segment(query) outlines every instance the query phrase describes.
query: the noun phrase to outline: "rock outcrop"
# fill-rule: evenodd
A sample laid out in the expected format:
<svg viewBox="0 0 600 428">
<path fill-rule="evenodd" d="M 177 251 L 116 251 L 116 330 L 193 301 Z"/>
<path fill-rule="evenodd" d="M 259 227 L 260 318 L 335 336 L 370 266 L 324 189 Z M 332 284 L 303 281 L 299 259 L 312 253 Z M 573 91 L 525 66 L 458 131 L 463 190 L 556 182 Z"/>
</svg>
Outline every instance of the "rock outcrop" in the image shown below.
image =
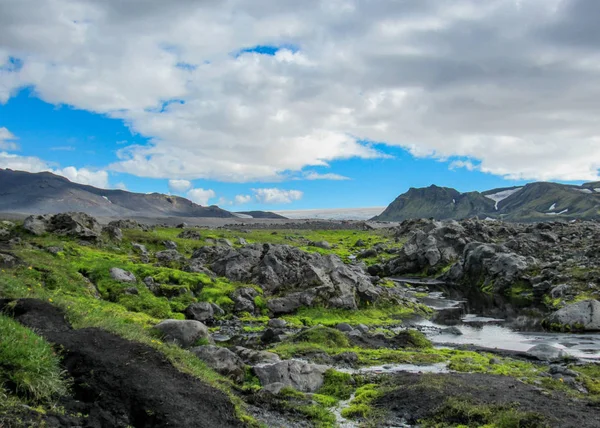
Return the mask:
<svg viewBox="0 0 600 428">
<path fill-rule="evenodd" d="M 81 212 L 70 212 L 53 215 L 35 215 L 27 217 L 24 222 L 23 227 L 25 230 L 35 235 L 42 235 L 46 233 L 53 233 L 59 235 L 70 236 L 84 240 L 95 241 L 99 239 L 102 232 L 102 228 L 95 218 Z"/>
<path fill-rule="evenodd" d="M 212 337 L 211 339 L 207 326 L 200 322 L 193 320 L 180 320 L 168 319 L 170 320 L 165 320 L 154 326 L 155 329 L 161 334 L 164 341 L 174 343 L 184 348 L 192 347 L 202 341 L 213 344 Z"/>
<path fill-rule="evenodd" d="M 596 300 L 586 300 L 568 305 L 553 313 L 544 320 L 544 325 L 551 329 L 573 331 L 600 331 L 600 302 Z"/>
<path fill-rule="evenodd" d="M 253 244 L 237 249 L 224 246 L 206 246 L 198 249 L 193 253 L 191 265 L 209 266 L 212 271 L 233 281 L 258 284 L 263 288 L 266 296 L 281 296 L 268 301 L 268 307 L 276 314 L 289 313 L 302 306 L 309 306 L 318 303 L 331 307 L 350 309 L 355 309 L 360 301 L 374 302 L 382 292 L 360 268 L 344 264 L 337 256 L 309 253 L 290 246 L 266 244 Z"/>
<path fill-rule="evenodd" d="M 310 364 L 302 361 L 292 360 L 287 360 L 273 364 L 254 367 L 254 370 L 262 385 L 265 386 L 275 383 L 280 383 L 302 392 L 315 392 L 323 385 L 324 379 L 324 374 L 329 368 L 323 365 Z"/>
<path fill-rule="evenodd" d="M 204 362 L 211 368 L 217 372 L 232 379 L 237 382 L 242 382 L 245 374 L 245 365 L 238 355 L 226 348 L 212 345 L 205 345 L 196 347 L 190 349 L 191 352 Z"/>
</svg>

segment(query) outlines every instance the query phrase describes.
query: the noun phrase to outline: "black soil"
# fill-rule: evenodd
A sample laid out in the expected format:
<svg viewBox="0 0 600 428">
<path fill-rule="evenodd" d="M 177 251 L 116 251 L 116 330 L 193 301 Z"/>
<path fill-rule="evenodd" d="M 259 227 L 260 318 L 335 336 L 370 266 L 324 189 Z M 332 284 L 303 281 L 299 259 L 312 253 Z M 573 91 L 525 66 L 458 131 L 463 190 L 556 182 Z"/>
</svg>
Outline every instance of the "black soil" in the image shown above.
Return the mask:
<svg viewBox="0 0 600 428">
<path fill-rule="evenodd" d="M 600 426 L 600 404 L 571 399 L 560 393 L 546 395 L 536 388 L 510 377 L 478 374 L 423 374 L 400 373 L 390 380 L 393 391 L 386 394 L 375 403 L 376 407 L 386 411 L 390 419 L 404 418 L 410 424 L 439 415 L 446 400 L 451 397 L 463 399 L 475 404 L 508 405 L 515 405 L 519 411 L 536 413 L 543 419 L 543 423 L 526 426 L 545 426 L 565 428 L 571 427 L 584 428 L 595 428 Z M 469 421 L 447 421 L 448 424 L 467 423 Z"/>
<path fill-rule="evenodd" d="M 129 341 L 100 329 L 92 328 L 73 330 L 60 310 L 47 303 L 31 299 L 24 299 L 8 304 L 7 300 L 0 300 L 0 308 L 23 324 L 34 329 L 57 347 L 63 356 L 64 367 L 73 379 L 74 400 L 65 399 L 65 407 L 73 412 L 88 415 L 82 426 L 96 428 L 133 426 L 138 427 L 238 427 L 243 425 L 234 415 L 234 406 L 225 394 L 193 377 L 177 370 L 161 353 L 146 345 Z M 54 420 L 48 420 L 49 425 L 57 426 Z M 58 426 L 68 426 L 65 421 L 61 421 Z"/>
</svg>

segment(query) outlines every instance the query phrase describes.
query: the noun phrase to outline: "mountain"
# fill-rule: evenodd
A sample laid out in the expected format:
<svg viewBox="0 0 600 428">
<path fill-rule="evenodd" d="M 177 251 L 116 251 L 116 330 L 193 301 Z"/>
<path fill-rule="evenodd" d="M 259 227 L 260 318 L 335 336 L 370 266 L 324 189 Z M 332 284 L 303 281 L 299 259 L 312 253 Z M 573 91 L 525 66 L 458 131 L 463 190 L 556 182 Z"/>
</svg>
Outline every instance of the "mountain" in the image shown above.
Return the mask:
<svg viewBox="0 0 600 428">
<path fill-rule="evenodd" d="M 543 182 L 534 182 L 521 187 L 498 188 L 482 192 L 461 193 L 454 189 L 432 185 L 426 188 L 412 188 L 395 199 L 382 214 L 372 219 L 380 221 L 401 221 L 414 218 L 459 219 L 474 217 L 498 219 L 515 222 L 523 222 L 586 219 L 600 219 L 600 182 L 586 183 L 580 186 Z"/>
<path fill-rule="evenodd" d="M 181 197 L 156 193 L 146 194 L 134 193 L 121 190 L 110 190 L 97 188 L 72 182 L 65 178 L 48 172 L 32 173 L 7 169 L 0 169 L 0 212 L 27 213 L 35 214 L 42 213 L 54 213 L 70 211 L 79 211 L 98 216 L 191 217 L 215 217 L 226 218 L 235 217 L 233 214 L 216 206 L 203 207 Z"/>
<path fill-rule="evenodd" d="M 405 193 L 397 197 L 380 215 L 373 218 L 373 220 L 386 221 L 400 221 L 413 218 L 458 219 L 484 215 L 494 209 L 495 202 L 478 192 L 461 193 L 454 189 L 433 185 L 426 188 L 411 188 Z"/>
<path fill-rule="evenodd" d="M 268 211 L 244 211 L 242 212 L 235 212 L 234 214 L 240 215 L 243 216 L 248 216 L 249 218 L 264 219 L 287 219 L 287 217 Z"/>
</svg>

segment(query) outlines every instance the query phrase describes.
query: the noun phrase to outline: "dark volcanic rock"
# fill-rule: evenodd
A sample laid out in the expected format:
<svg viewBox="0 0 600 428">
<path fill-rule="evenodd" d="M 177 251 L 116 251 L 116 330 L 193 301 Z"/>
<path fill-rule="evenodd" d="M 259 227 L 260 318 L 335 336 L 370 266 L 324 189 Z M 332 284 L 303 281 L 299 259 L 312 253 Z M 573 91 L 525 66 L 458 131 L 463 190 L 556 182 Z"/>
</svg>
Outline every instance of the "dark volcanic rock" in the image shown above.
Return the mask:
<svg viewBox="0 0 600 428">
<path fill-rule="evenodd" d="M 381 289 L 373 285 L 369 277 L 359 268 L 345 264 L 335 255 L 324 256 L 314 253 L 308 253 L 290 246 L 265 244 L 263 245 L 253 244 L 238 249 L 219 246 L 198 248 L 193 254 L 192 259 L 203 265 L 209 265 L 216 274 L 234 281 L 259 284 L 267 296 L 278 294 L 282 297 L 268 301 L 269 308 L 277 313 L 290 312 L 303 305 L 312 304 L 317 300 L 329 306 L 351 309 L 356 309 L 358 301 L 374 301 L 380 296 Z"/>
<path fill-rule="evenodd" d="M 24 229 L 33 234 L 38 235 L 46 233 L 55 233 L 55 234 L 75 237 L 84 240 L 94 241 L 99 239 L 103 230 L 95 218 L 81 212 L 70 212 L 53 215 L 31 216 L 26 218 L 24 222 Z"/>
</svg>

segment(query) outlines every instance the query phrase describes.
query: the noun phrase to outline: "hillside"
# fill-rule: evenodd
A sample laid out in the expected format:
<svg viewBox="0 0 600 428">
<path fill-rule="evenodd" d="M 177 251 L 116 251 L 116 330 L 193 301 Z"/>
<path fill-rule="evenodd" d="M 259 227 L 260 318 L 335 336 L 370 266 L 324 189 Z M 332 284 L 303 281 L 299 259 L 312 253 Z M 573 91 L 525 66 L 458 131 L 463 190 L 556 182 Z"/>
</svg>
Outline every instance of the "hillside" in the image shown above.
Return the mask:
<svg viewBox="0 0 600 428">
<path fill-rule="evenodd" d="M 501 219 L 506 221 L 521 222 L 585 219 L 600 219 L 600 183 L 588 183 L 578 186 L 544 182 L 536 182 L 520 187 L 512 187 L 493 189 L 482 192 L 461 193 L 451 188 L 440 187 L 433 185 L 427 188 L 411 189 L 396 198 L 381 215 L 374 217 L 373 220 L 384 221 L 401 221 L 414 218 L 455 219 L 455 220 L 472 217 Z"/>
<path fill-rule="evenodd" d="M 68 211 L 79 211 L 98 216 L 128 216 L 163 217 L 171 216 L 180 217 L 219 217 L 224 218 L 235 217 L 231 213 L 216 206 L 203 207 L 181 197 L 156 193 L 146 194 L 134 193 L 121 190 L 100 189 L 91 186 L 74 183 L 65 178 L 48 172 L 36 173 L 31 173 L 0 168 L 0 212 L 29 213 L 33 214 L 44 213 L 56 213 Z"/>
</svg>

